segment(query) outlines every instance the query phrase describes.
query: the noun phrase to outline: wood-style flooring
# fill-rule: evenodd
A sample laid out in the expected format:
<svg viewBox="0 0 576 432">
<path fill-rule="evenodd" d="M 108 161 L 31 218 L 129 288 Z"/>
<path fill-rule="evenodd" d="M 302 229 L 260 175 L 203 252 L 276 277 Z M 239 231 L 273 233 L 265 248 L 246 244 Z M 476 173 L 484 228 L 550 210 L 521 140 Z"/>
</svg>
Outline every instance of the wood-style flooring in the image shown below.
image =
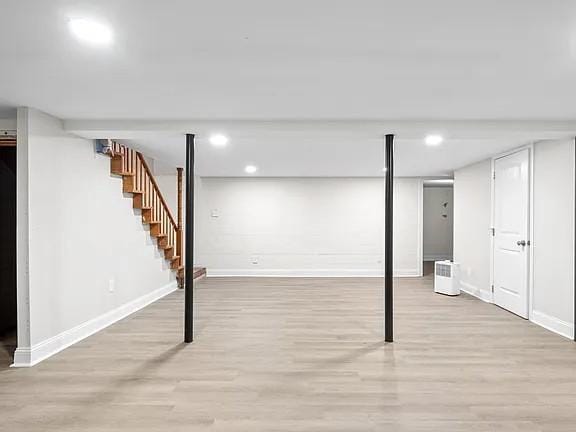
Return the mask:
<svg viewBox="0 0 576 432">
<path fill-rule="evenodd" d="M 0 369 L 0 430 L 14 432 L 80 431 L 93 432 L 203 431 L 290 432 L 312 431 L 335 432 L 374 431 L 454 432 L 576 431 L 576 344 L 494 306 L 465 295 L 453 298 L 433 294 L 431 278 L 396 280 L 396 343 L 382 343 L 382 283 L 380 279 L 328 278 L 207 278 L 196 284 L 196 340 L 191 346 L 182 344 L 183 291 L 179 291 L 30 369 Z"/>
</svg>

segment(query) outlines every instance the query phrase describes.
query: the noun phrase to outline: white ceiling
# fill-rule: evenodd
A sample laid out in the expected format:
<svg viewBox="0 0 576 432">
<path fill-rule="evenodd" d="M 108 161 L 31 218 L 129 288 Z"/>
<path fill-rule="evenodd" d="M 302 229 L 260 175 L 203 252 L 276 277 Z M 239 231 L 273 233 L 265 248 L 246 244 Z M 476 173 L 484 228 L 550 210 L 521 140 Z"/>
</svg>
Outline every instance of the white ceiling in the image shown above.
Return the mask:
<svg viewBox="0 0 576 432">
<path fill-rule="evenodd" d="M 576 1 L 508 0 L 463 1 L 459 0 L 290 1 L 276 2 L 265 0 L 225 1 L 59 0 L 0 0 L 0 14 L 4 17 L 0 31 L 0 114 L 16 106 L 32 106 L 62 118 L 100 121 L 96 124 L 70 125 L 69 129 L 89 136 L 116 132 L 109 136 L 132 139 L 161 158 L 182 165 L 181 128 L 157 130 L 117 126 L 116 120 L 150 120 L 150 124 L 184 119 L 213 121 L 211 128 L 187 130 L 204 136 L 212 129 L 222 129 L 231 136 L 231 145 L 219 154 L 199 142 L 198 169 L 206 175 L 237 175 L 247 161 L 260 165 L 260 175 L 369 175 L 381 166 L 381 134 L 398 132 L 397 151 L 398 172 L 407 175 L 440 175 L 500 151 L 552 134 L 570 136 L 576 129 L 563 126 L 558 129 L 542 122 L 576 119 Z M 71 37 L 66 26 L 69 17 L 91 17 L 112 25 L 116 43 L 110 48 L 87 47 Z M 468 126 L 455 132 L 448 126 L 441 131 L 450 139 L 434 152 L 420 145 L 426 130 L 421 119 L 452 125 L 464 120 Z M 532 134 L 517 132 L 515 120 L 532 120 L 543 126 L 531 128 Z M 353 121 L 387 121 L 384 127 L 361 129 Z M 415 123 L 411 134 L 398 133 L 405 121 Z M 485 132 L 486 119 L 507 122 Z M 235 121 L 254 120 L 237 130 Z"/>
<path fill-rule="evenodd" d="M 258 176 L 382 176 L 383 158 L 383 132 L 392 132 L 396 135 L 395 146 L 396 175 L 401 176 L 450 176 L 453 170 L 537 139 L 564 138 L 576 130 L 576 122 L 569 121 L 549 122 L 526 121 L 518 122 L 471 121 L 466 122 L 364 121 L 237 121 L 233 120 L 211 121 L 127 121 L 69 120 L 64 123 L 67 130 L 88 138 L 115 137 L 151 156 L 173 165 L 183 166 L 185 155 L 185 131 L 194 131 L 197 135 L 197 173 L 202 176 L 242 176 L 245 165 L 252 164 L 259 166 Z M 226 148 L 215 148 L 209 142 L 210 133 L 223 133 L 231 138 Z M 446 140 L 437 147 L 426 147 L 423 139 L 428 132 L 441 133 Z"/>
<path fill-rule="evenodd" d="M 323 177 L 358 176 L 362 177 L 383 176 L 384 152 L 383 140 L 378 138 L 358 140 L 354 137 L 318 137 L 293 133 L 291 137 L 253 139 L 248 137 L 232 140 L 226 148 L 213 148 L 205 138 L 197 140 L 196 163 L 196 173 L 201 176 L 245 176 L 244 167 L 248 165 L 255 165 L 259 168 L 257 176 L 281 176 L 295 177 L 316 176 Z M 395 176 L 421 176 L 425 177 L 452 176 L 454 168 L 461 167 L 511 148 L 511 141 L 482 140 L 450 141 L 437 148 L 429 148 L 424 146 L 421 140 L 398 139 L 395 143 Z M 174 165 L 181 166 L 185 156 L 184 136 L 167 136 L 151 139 L 127 140 L 126 142 L 148 154 L 152 154 Z M 158 142 L 170 151 L 157 152 Z M 174 156 L 167 160 L 163 157 L 167 154 Z"/>
<path fill-rule="evenodd" d="M 300 119 L 401 118 L 481 119 L 491 118 L 575 118 L 576 2 L 563 0 L 477 0 L 378 0 L 370 1 L 298 0 L 282 1 L 254 0 L 234 1 L 50 0 L 1 1 L 0 48 L 3 62 L 0 71 L 0 96 L 13 104 L 33 106 L 63 118 L 291 118 Z M 111 24 L 117 41 L 112 48 L 88 48 L 69 36 L 67 21 L 70 16 L 90 16 Z"/>
</svg>

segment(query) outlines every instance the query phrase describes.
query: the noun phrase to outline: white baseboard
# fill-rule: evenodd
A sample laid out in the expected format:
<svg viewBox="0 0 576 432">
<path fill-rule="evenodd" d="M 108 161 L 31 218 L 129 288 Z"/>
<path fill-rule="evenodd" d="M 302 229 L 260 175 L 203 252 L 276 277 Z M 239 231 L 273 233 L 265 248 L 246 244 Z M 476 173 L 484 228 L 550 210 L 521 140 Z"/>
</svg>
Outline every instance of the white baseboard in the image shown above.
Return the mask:
<svg viewBox="0 0 576 432">
<path fill-rule="evenodd" d="M 424 255 L 423 261 L 439 261 L 448 260 L 452 259 L 452 256 L 450 255 Z"/>
<path fill-rule="evenodd" d="M 373 269 L 208 269 L 207 273 L 207 277 L 384 277 L 383 270 Z M 406 270 L 396 270 L 393 277 L 420 277 L 419 269 L 408 269 Z"/>
<path fill-rule="evenodd" d="M 492 293 L 486 290 L 482 290 L 470 284 L 464 282 L 460 282 L 461 290 L 466 293 L 473 296 L 478 298 L 483 301 L 489 303 L 493 303 Z"/>
<path fill-rule="evenodd" d="M 14 357 L 14 362 L 12 367 L 30 367 L 97 332 L 107 327 L 178 289 L 177 288 L 177 282 L 171 282 L 171 283 L 150 293 L 136 299 L 102 315 L 63 332 L 31 347 L 17 347 Z"/>
<path fill-rule="evenodd" d="M 559 319 L 538 311 L 532 311 L 531 315 L 530 320 L 536 324 L 544 328 L 560 335 L 568 338 L 573 339 L 574 335 L 574 326 L 573 324 Z"/>
<path fill-rule="evenodd" d="M 532 311 L 530 318 L 530 321 L 544 328 L 567 338 L 572 339 L 574 338 L 574 325 L 570 323 L 548 315 L 542 312 L 536 311 Z M 478 289 L 478 288 L 466 283 L 461 282 L 461 290 L 466 293 L 478 298 L 488 303 L 493 303 L 492 293 L 488 291 Z"/>
</svg>

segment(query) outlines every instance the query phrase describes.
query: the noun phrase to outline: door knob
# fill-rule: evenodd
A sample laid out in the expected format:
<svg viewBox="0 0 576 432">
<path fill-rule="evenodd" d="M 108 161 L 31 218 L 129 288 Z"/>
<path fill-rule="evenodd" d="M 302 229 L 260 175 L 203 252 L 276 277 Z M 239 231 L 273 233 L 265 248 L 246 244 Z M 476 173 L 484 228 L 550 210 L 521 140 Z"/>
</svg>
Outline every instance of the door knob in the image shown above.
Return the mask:
<svg viewBox="0 0 576 432">
<path fill-rule="evenodd" d="M 519 240 L 521 241 L 517 241 L 517 245 L 520 246 L 524 247 L 527 244 L 525 240 Z"/>
</svg>

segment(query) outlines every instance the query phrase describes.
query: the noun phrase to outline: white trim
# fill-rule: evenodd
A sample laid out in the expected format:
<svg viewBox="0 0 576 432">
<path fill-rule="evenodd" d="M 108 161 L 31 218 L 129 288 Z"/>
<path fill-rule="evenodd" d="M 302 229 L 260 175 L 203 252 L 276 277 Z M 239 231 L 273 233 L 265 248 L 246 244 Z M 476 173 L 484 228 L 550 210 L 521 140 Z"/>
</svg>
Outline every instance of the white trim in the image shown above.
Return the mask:
<svg viewBox="0 0 576 432">
<path fill-rule="evenodd" d="M 417 276 L 423 277 L 423 263 L 424 247 L 423 243 L 424 239 L 423 232 L 423 221 L 424 217 L 423 213 L 424 209 L 423 201 L 424 197 L 424 181 L 421 177 L 419 180 L 418 201 L 418 231 L 417 260 L 418 272 Z M 403 271 L 395 270 L 395 273 L 403 274 Z"/>
<path fill-rule="evenodd" d="M 531 320 L 534 323 L 544 328 L 567 338 L 573 339 L 574 335 L 574 325 L 570 323 L 551 316 L 539 311 L 532 311 Z"/>
<path fill-rule="evenodd" d="M 384 277 L 383 269 L 257 269 L 209 269 L 207 273 L 207 277 Z M 419 269 L 400 269 L 394 271 L 394 277 L 420 277 Z"/>
<path fill-rule="evenodd" d="M 573 296 L 572 301 L 573 305 L 572 326 L 572 340 L 576 343 L 576 285 L 573 291 Z M 574 145 L 571 146 L 573 154 L 572 155 L 572 160 L 576 162 L 576 137 L 572 139 Z M 576 189 L 576 169 L 572 169 L 572 186 Z M 573 245 L 572 249 L 576 255 L 576 233 L 573 233 Z M 576 209 L 573 212 L 572 226 L 576 229 Z M 576 263 L 573 267 L 573 281 L 576 277 Z M 575 262 L 576 257 L 573 255 L 573 262 Z M 534 275 L 531 276 L 534 278 Z M 572 192 L 576 193 L 576 191 Z M 575 196 L 573 193 L 573 197 Z"/>
<path fill-rule="evenodd" d="M 176 282 L 172 282 L 150 293 L 140 297 L 113 310 L 61 333 L 37 344 L 31 347 L 17 348 L 14 357 L 14 363 L 11 367 L 31 367 L 51 356 L 109 326 L 178 289 Z"/>
<path fill-rule="evenodd" d="M 530 243 L 529 249 L 528 276 L 528 320 L 532 319 L 534 303 L 534 224 L 535 204 L 534 197 L 534 183 L 535 161 L 535 146 L 533 142 L 527 146 L 530 150 L 529 155 L 529 177 L 530 175 L 529 184 L 529 215 L 528 240 Z"/>
<path fill-rule="evenodd" d="M 494 231 L 495 219 L 494 215 L 495 209 L 495 183 L 494 179 L 495 173 L 495 157 L 492 157 L 490 163 L 491 161 L 490 174 L 490 225 L 489 229 L 490 241 L 490 250 L 489 257 L 490 261 L 489 266 L 489 270 L 490 290 L 493 303 L 494 295 L 493 291 L 494 283 L 494 253 L 495 241 Z"/>
<path fill-rule="evenodd" d="M 482 290 L 477 287 L 467 283 L 461 281 L 461 290 L 466 293 L 475 297 L 485 302 L 489 303 L 493 303 L 493 293 L 490 291 Z"/>
<path fill-rule="evenodd" d="M 17 163 L 16 194 L 17 214 L 16 229 L 17 233 L 16 244 L 16 256 L 17 278 L 16 284 L 17 296 L 17 338 L 19 346 L 30 346 L 30 268 L 29 264 L 30 260 L 29 242 L 30 238 L 29 207 L 29 141 L 29 109 L 21 106 L 17 111 Z"/>
</svg>

